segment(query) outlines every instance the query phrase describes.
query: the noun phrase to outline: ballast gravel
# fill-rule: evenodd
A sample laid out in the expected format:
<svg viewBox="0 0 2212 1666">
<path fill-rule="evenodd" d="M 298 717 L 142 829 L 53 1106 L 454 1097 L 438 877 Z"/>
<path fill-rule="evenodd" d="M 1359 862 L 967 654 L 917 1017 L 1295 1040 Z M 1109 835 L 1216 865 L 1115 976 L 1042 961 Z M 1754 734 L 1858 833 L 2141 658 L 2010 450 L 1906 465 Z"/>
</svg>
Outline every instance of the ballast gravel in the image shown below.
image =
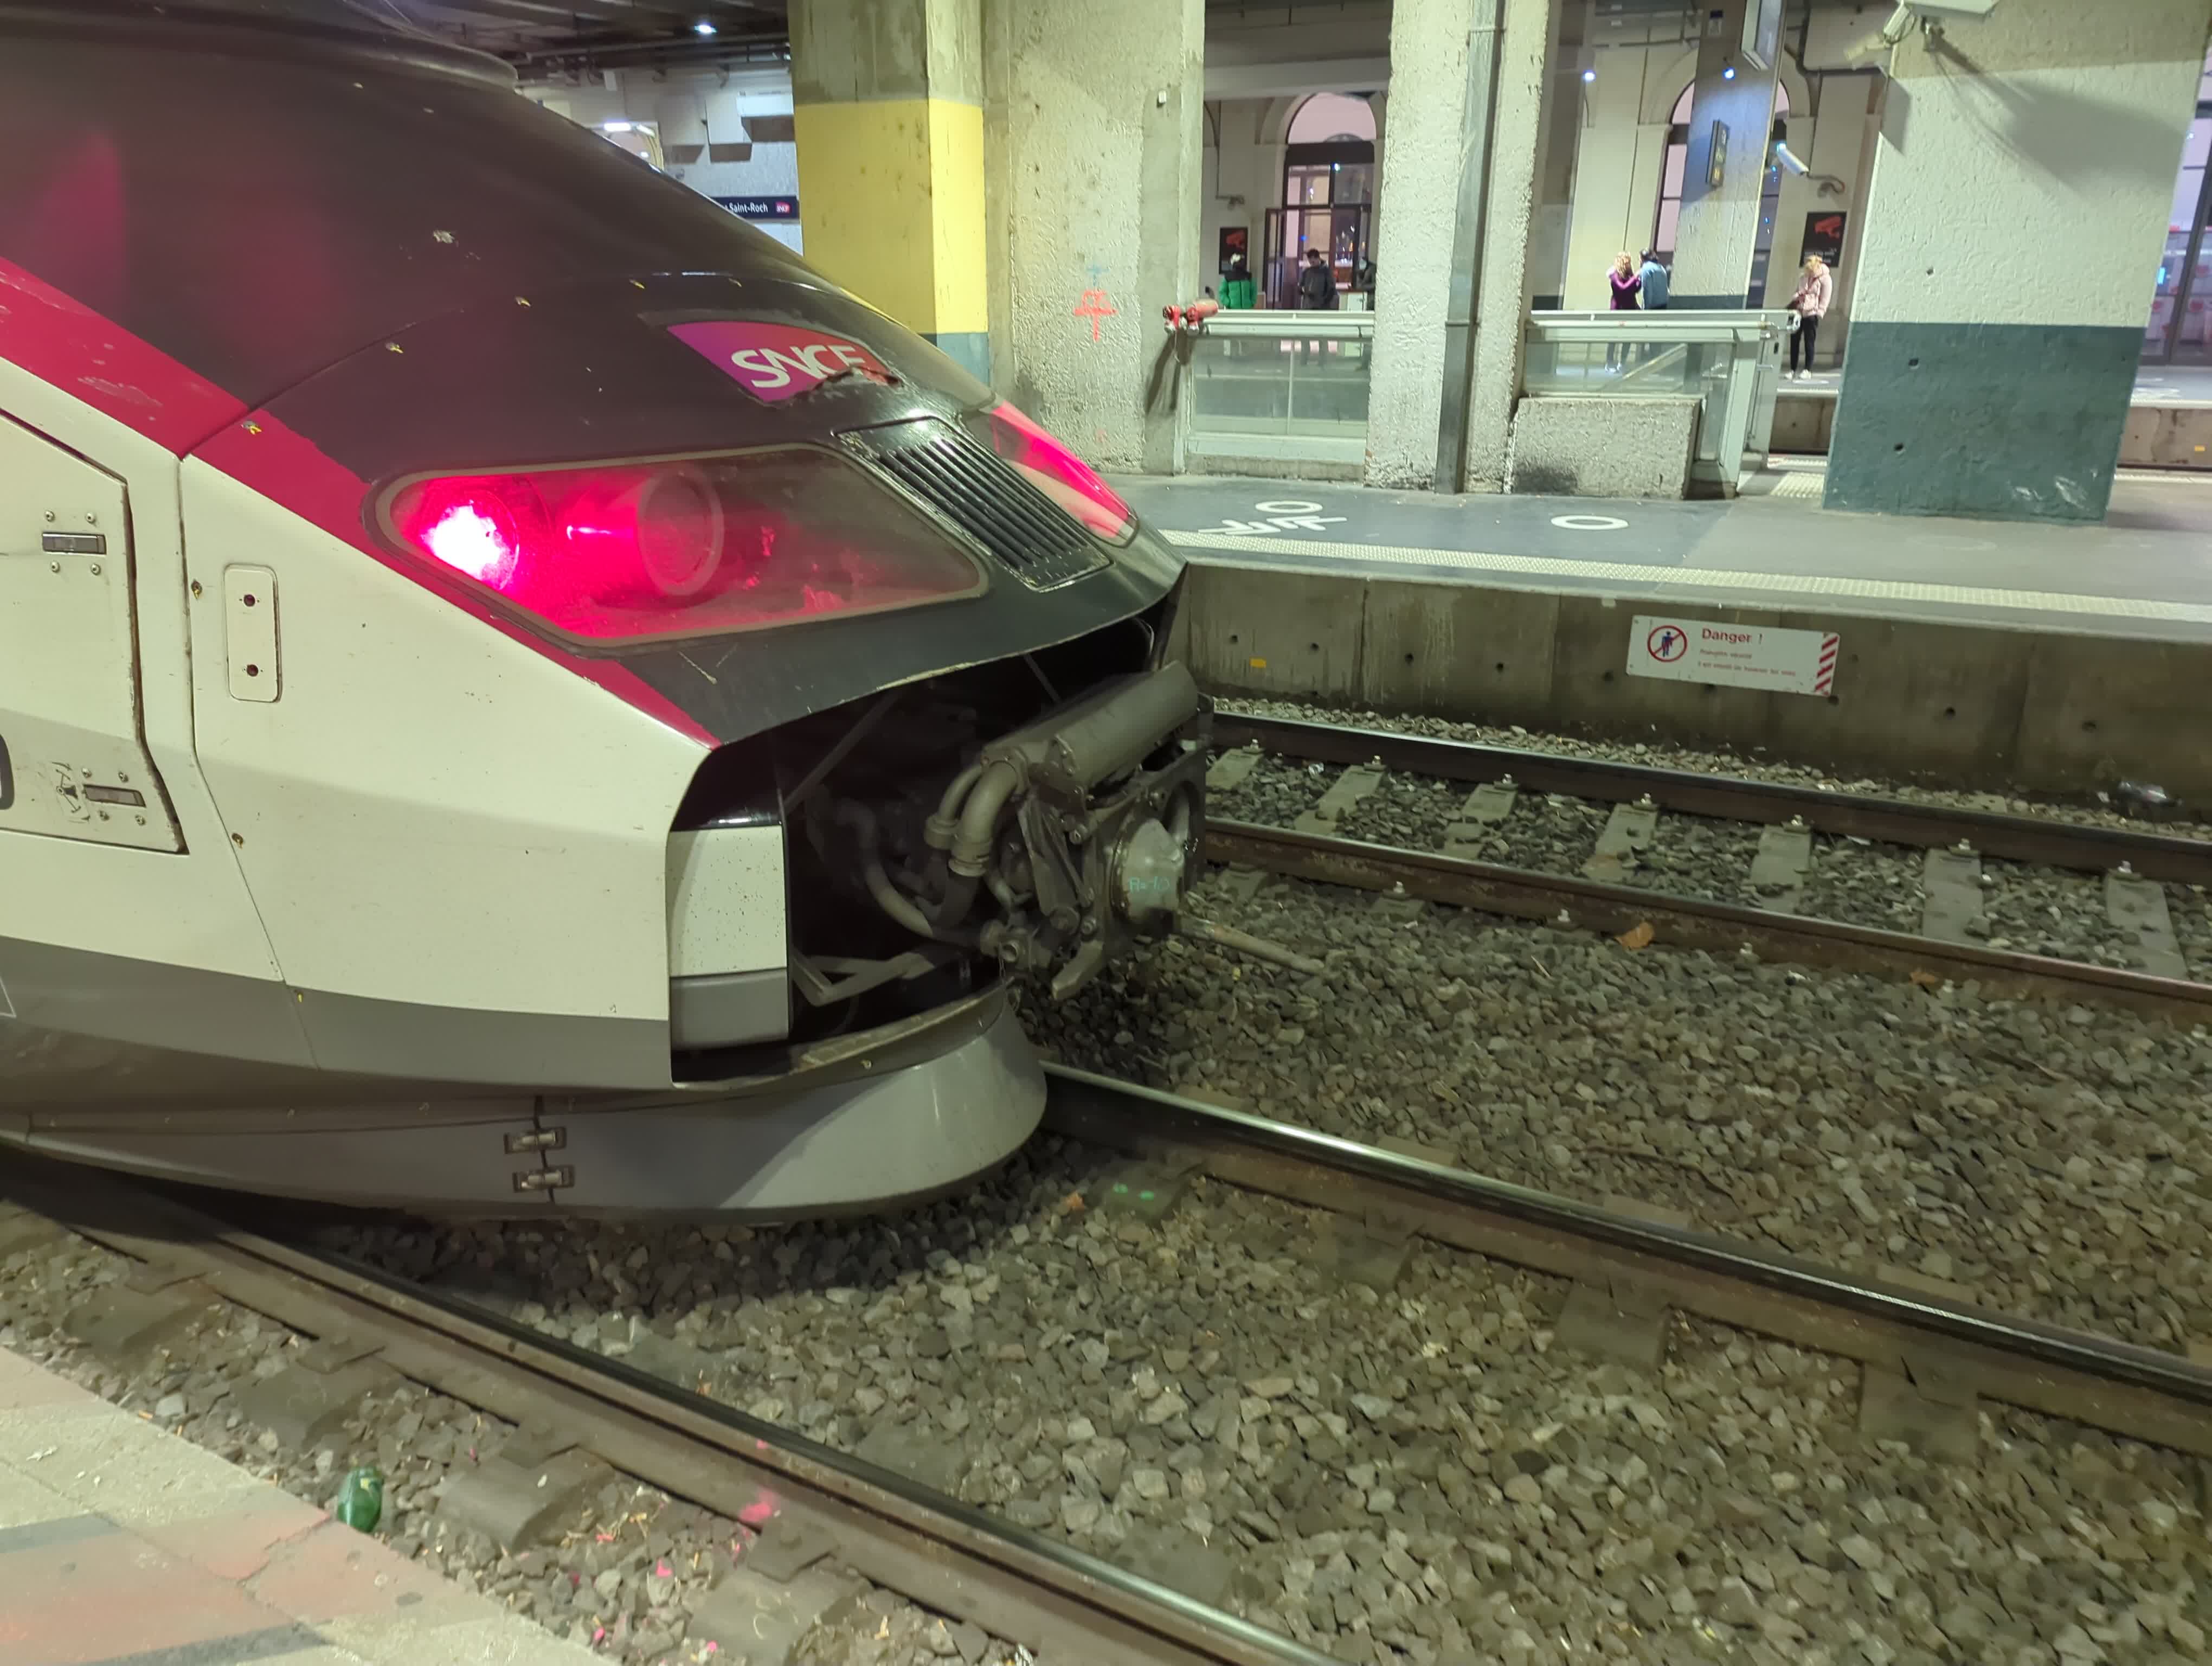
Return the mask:
<svg viewBox="0 0 2212 1666">
<path fill-rule="evenodd" d="M 2131 811 L 2118 781 L 2083 800 L 2005 793 L 1860 777 L 1793 763 L 1757 747 L 1741 753 L 1650 742 L 1583 737 L 1513 726 L 1474 723 L 1410 714 L 1384 714 L 1287 701 L 1221 697 L 1215 702 L 1222 712 L 1375 730 L 1705 774 L 1727 775 L 1850 793 L 1891 797 L 1951 808 L 2039 817 L 2093 825 L 2154 830 L 2176 836 L 2212 838 L 2206 806 L 2171 805 L 2154 812 Z"/>
<path fill-rule="evenodd" d="M 515 1430 L 453 1399 L 403 1380 L 368 1397 L 339 1432 L 307 1450 L 294 1450 L 240 1411 L 240 1391 L 283 1369 L 309 1339 L 246 1310 L 222 1304 L 217 1319 L 125 1367 L 101 1361 L 70 1338 L 64 1322 L 71 1310 L 132 1273 L 135 1262 L 67 1232 L 0 1256 L 0 1343 L 305 1500 L 328 1509 L 348 1469 L 374 1463 L 386 1479 L 378 1535 L 398 1553 L 520 1612 L 552 1633 L 629 1666 L 716 1666 L 730 1658 L 711 1642 L 686 1639 L 693 1609 L 742 1559 L 755 1535 L 750 1528 L 617 1474 L 542 1543 L 509 1554 L 478 1533 L 454 1529 L 437 1513 L 439 1493 L 447 1480 L 496 1455 Z M 797 1659 L 837 1666 L 1035 1666 L 1028 1655 L 878 1589 L 866 1588 L 802 1639 Z M 0 1583 L 0 1639 L 4 1639 L 4 1583 Z"/>
<path fill-rule="evenodd" d="M 2107 916 L 2102 877 L 1984 858 L 1984 918 L 1968 939 L 1988 946 L 2122 969 L 2140 969 L 2135 940 Z M 1915 933 L 1922 923 L 1923 851 L 1815 834 L 1811 863 L 1796 912 L 1880 929 Z M 1750 876 L 1760 839 L 1757 826 L 1662 812 L 1649 844 L 1626 861 L 1615 881 L 1664 894 L 1761 905 Z M 1607 803 L 1522 790 L 1507 818 L 1492 825 L 1468 854 L 1480 860 L 1537 872 L 1569 875 L 1584 873 L 1611 810 Z M 1334 824 L 1338 836 L 1421 851 L 1442 848 L 1449 826 L 1462 820 L 1465 785 L 1393 773 Z M 1266 824 L 1287 825 L 1316 808 L 1339 769 L 1267 755 L 1236 786 L 1212 794 L 1215 814 Z M 1711 769 L 1806 784 L 1814 777 L 1779 766 L 1745 769 L 1740 759 L 1669 752 L 1662 759 L 1639 747 L 1603 747 L 1513 732 L 1507 739 L 1550 751 Z M 1844 790 L 2138 827 L 2113 814 L 1962 793 L 1944 794 L 1854 781 Z M 2185 958 L 2200 976 L 2212 976 L 2212 932 L 2203 928 L 2207 900 L 2200 888 L 2170 882 L 2164 887 Z M 1395 727 L 1413 733 L 1452 733 L 1469 727 L 1399 718 Z M 1331 720 L 1371 727 L 1385 721 L 1367 714 L 1330 714 Z M 1320 716 L 1307 708 L 1269 708 L 1265 714 Z"/>
<path fill-rule="evenodd" d="M 381 1229 L 343 1234 L 349 1247 L 403 1273 L 481 1292 L 549 1334 L 584 1340 L 776 1423 L 922 1478 L 969 1502 L 1355 1663 L 1629 1661 L 2087 1663 L 2195 1659 L 2212 1614 L 2192 1466 L 2172 1455 L 1997 1408 L 1984 1410 L 1978 1463 L 1949 1468 L 1856 1432 L 1857 1367 L 1699 1323 L 1674 1322 L 1668 1360 L 1655 1372 L 1594 1362 L 1554 1345 L 1559 1283 L 1417 1243 L 1386 1288 L 1347 1280 L 1333 1268 L 1328 1220 L 1200 1178 L 1161 1219 L 1108 1207 L 1116 1167 L 1097 1152 L 1042 1137 L 968 1194 L 892 1219 L 782 1228 Z"/>
<path fill-rule="evenodd" d="M 1958 1282 L 1987 1306 L 2173 1349 L 2212 1335 L 2212 1036 L 2119 1010 L 1984 998 L 1972 986 L 1929 988 L 1657 947 L 1632 951 L 1611 939 L 1297 882 L 1214 873 L 1200 887 L 1194 910 L 1324 961 L 1310 978 L 1181 939 L 1105 976 L 1066 1006 L 1030 1005 L 1032 1033 L 1074 1064 L 1166 1088 L 1211 1091 L 1259 1113 L 1369 1142 L 1389 1134 L 1441 1147 L 1480 1173 L 1594 1200 L 1623 1195 L 1690 1212 L 1703 1225 L 1863 1272 L 1895 1266 Z"/>
</svg>

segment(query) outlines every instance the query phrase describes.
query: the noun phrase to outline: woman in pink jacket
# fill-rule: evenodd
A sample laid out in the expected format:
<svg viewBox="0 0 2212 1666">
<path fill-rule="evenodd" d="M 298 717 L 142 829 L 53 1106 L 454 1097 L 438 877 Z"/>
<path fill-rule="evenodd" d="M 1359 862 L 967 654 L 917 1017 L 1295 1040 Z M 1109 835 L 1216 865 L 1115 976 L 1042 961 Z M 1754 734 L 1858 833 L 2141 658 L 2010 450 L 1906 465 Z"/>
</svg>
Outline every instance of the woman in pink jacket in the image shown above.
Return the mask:
<svg viewBox="0 0 2212 1666">
<path fill-rule="evenodd" d="M 1799 327 L 1790 335 L 1790 374 L 1795 377 L 1813 372 L 1819 324 L 1830 305 L 1833 284 L 1832 276 L 1822 258 L 1816 255 L 1806 258 L 1799 283 L 1787 307 L 1799 316 Z M 1802 349 L 1803 373 L 1799 372 L 1800 345 Z"/>
</svg>

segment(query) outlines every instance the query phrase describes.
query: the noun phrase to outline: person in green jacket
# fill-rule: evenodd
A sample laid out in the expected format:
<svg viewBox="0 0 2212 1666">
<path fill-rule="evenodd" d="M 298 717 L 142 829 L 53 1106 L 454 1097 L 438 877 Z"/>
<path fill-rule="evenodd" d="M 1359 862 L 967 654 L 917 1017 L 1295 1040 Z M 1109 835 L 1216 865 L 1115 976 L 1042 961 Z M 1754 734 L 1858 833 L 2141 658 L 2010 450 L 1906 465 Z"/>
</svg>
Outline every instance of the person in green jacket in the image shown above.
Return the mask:
<svg viewBox="0 0 2212 1666">
<path fill-rule="evenodd" d="M 1248 268 L 1243 255 L 1231 256 L 1231 264 L 1220 285 L 1219 303 L 1224 309 L 1249 310 L 1255 308 L 1257 302 L 1256 284 Z"/>
</svg>

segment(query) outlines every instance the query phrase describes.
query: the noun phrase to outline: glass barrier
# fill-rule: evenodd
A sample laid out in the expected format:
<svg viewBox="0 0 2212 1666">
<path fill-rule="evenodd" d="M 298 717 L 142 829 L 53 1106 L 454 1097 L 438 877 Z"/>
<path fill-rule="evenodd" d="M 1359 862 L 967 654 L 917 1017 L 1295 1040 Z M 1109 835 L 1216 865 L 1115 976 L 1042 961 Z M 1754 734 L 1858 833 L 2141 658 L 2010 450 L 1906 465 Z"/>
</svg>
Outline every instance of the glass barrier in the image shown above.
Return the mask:
<svg viewBox="0 0 2212 1666">
<path fill-rule="evenodd" d="M 1374 323 L 1373 313 L 1353 312 L 1241 311 L 1219 313 L 1209 319 L 1191 346 L 1188 446 L 1201 455 L 1363 462 L 1364 458 Z"/>
<path fill-rule="evenodd" d="M 1732 496 L 1741 472 L 1765 465 L 1784 344 L 1796 318 L 1784 310 L 1537 313 L 1529 315 L 1524 360 L 1523 389 L 1528 397 L 1693 397 L 1700 402 L 1692 480 Z"/>
</svg>

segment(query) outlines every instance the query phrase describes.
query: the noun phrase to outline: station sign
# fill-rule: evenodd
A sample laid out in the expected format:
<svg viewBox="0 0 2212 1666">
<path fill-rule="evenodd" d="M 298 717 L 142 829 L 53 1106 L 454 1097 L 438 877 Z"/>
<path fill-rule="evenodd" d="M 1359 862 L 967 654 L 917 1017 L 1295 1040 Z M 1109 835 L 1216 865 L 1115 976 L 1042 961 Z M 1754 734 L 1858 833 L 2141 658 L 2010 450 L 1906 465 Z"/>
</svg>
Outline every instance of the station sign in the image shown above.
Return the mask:
<svg viewBox="0 0 2212 1666">
<path fill-rule="evenodd" d="M 717 196 L 710 199 L 740 218 L 750 221 L 781 221 L 796 222 L 799 219 L 799 198 L 794 196 Z"/>
<path fill-rule="evenodd" d="M 1628 674 L 1659 679 L 1759 688 L 1824 697 L 1833 696 L 1840 639 L 1836 633 L 1753 626 L 1702 620 L 1637 616 L 1632 620 L 1626 667 Z"/>
</svg>

